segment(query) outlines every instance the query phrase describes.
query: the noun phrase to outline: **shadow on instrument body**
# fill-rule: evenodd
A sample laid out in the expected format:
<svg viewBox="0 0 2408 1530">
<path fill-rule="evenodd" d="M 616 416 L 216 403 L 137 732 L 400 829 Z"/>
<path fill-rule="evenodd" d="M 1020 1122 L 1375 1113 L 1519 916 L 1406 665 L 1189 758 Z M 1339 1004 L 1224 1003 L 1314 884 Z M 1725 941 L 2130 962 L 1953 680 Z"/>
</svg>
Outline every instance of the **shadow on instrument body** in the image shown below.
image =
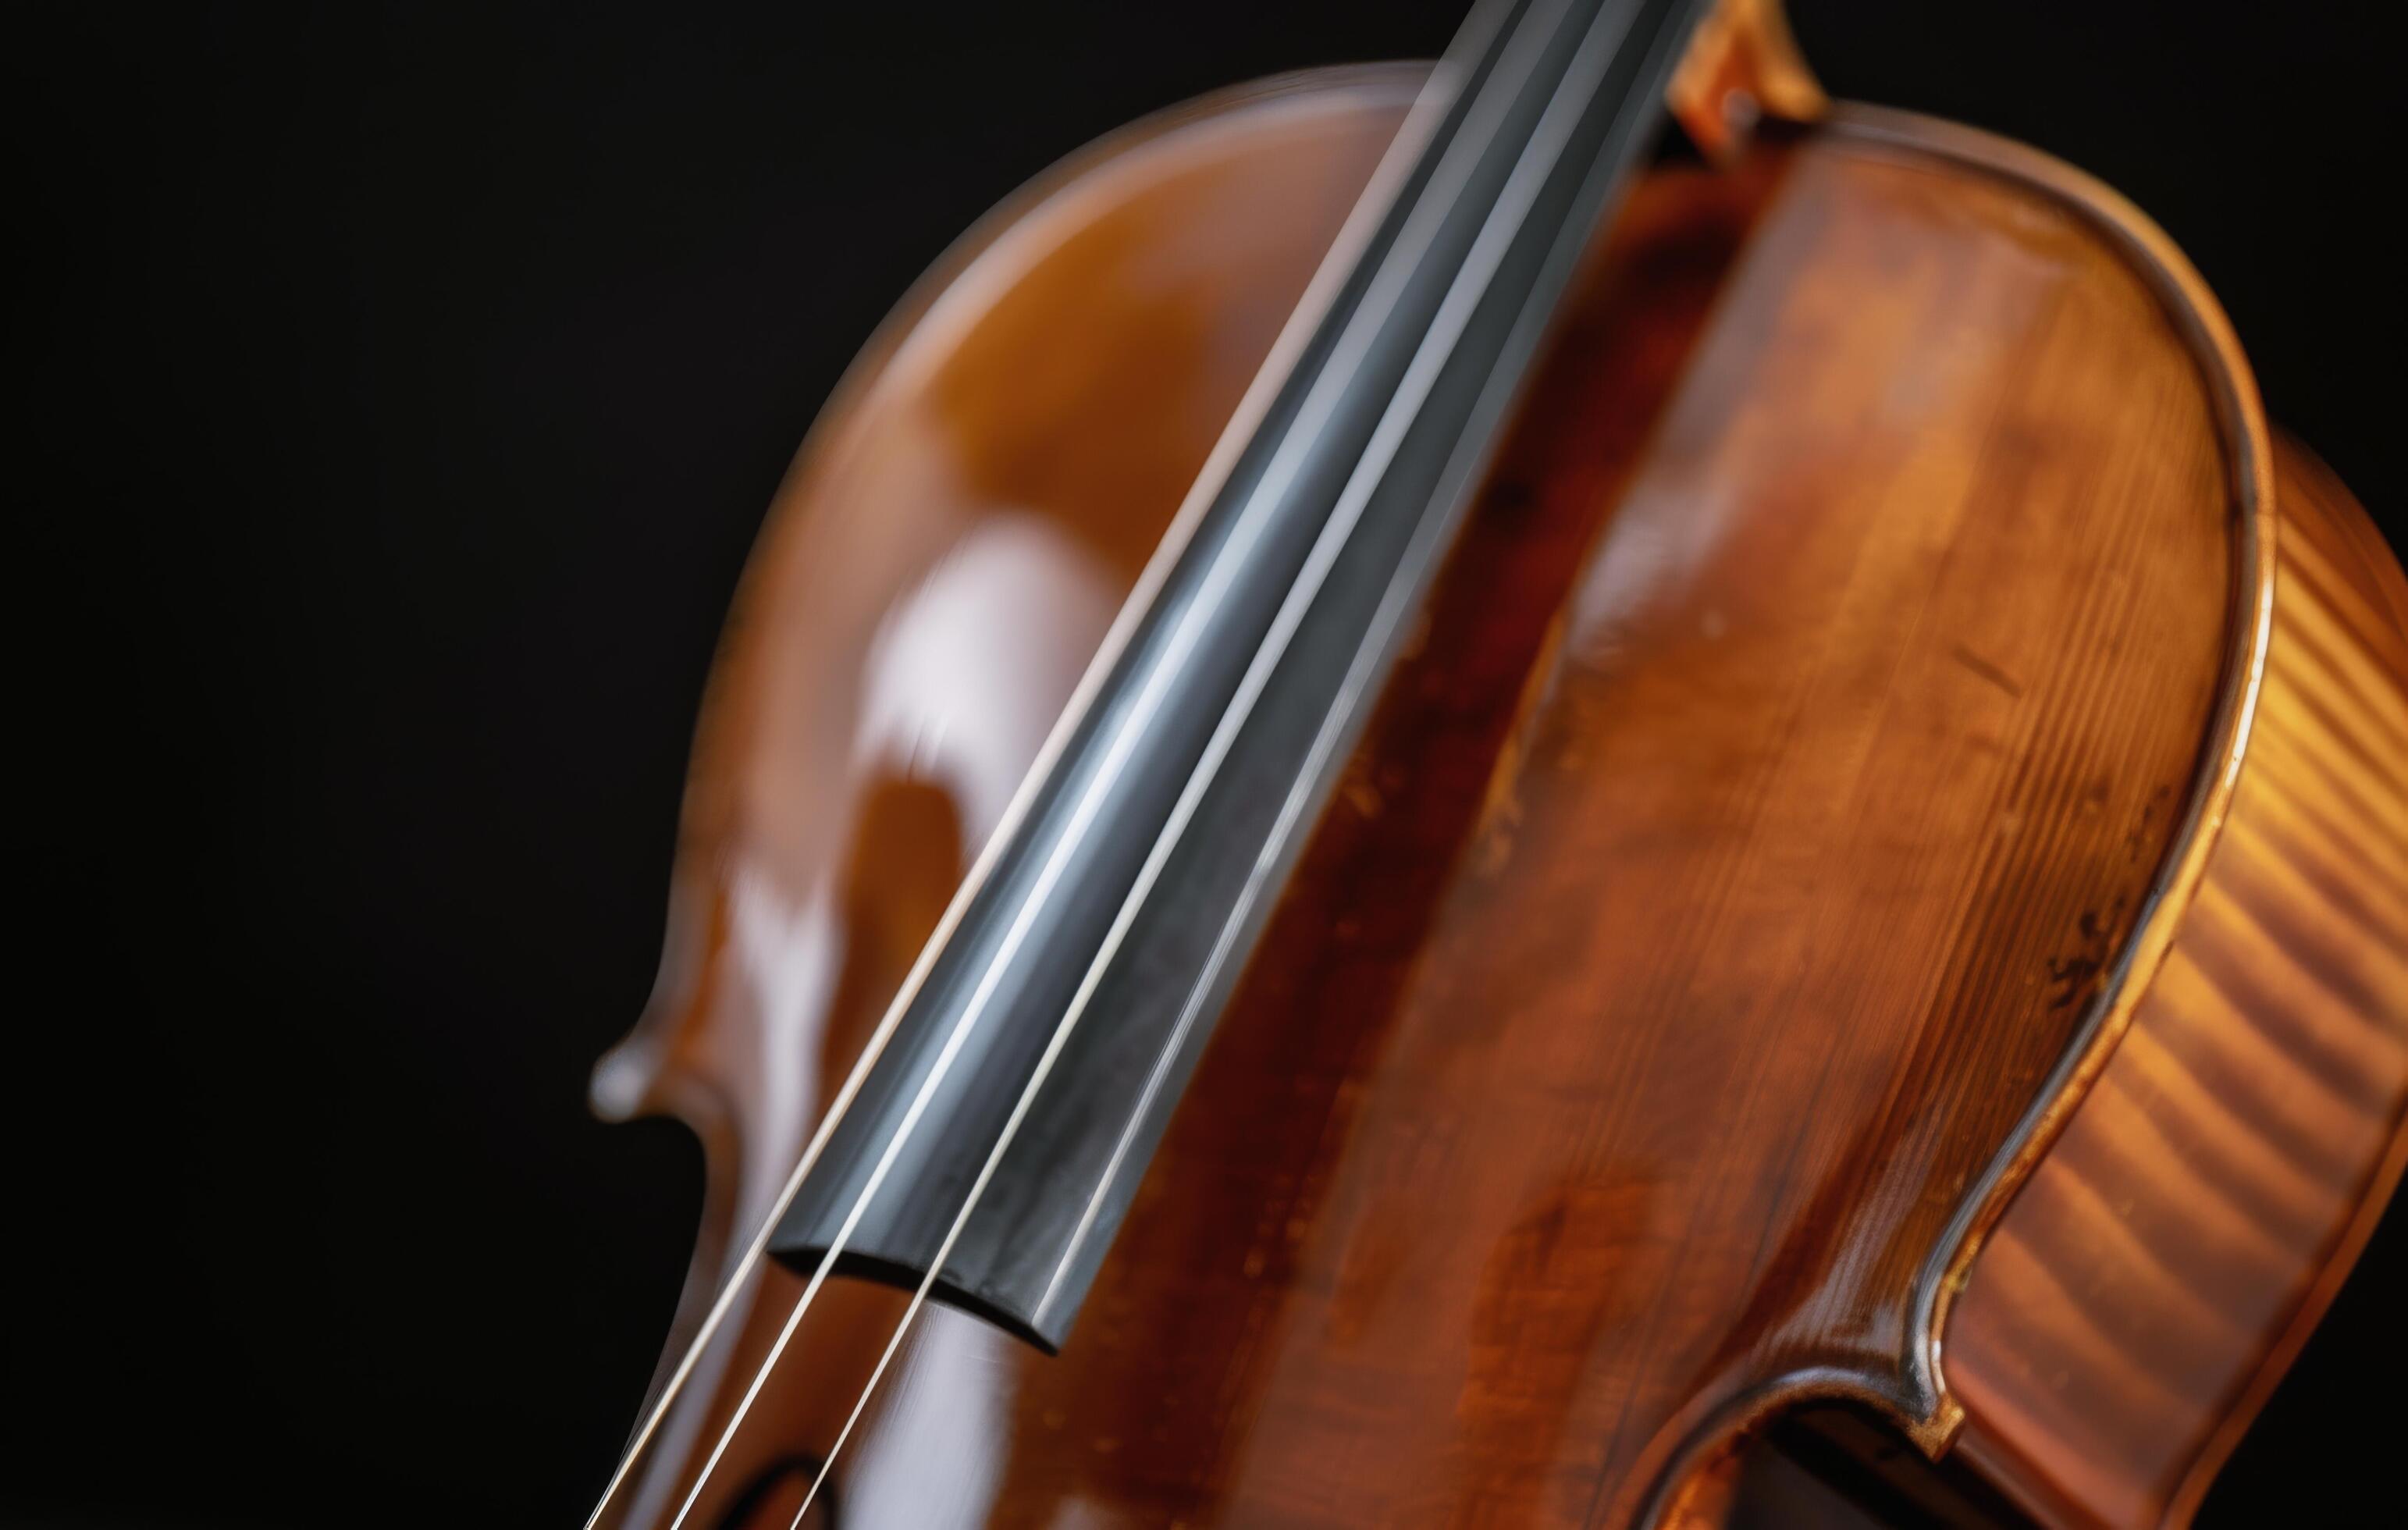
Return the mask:
<svg viewBox="0 0 2408 1530">
<path fill-rule="evenodd" d="M 2001 1462 L 2042 1437 L 2001 1408 L 1966 1422 L 1936 1331 L 2009 1184 L 1995 1170 L 2084 1050 L 2112 1044 L 2128 955 L 2184 863 L 2233 730 L 2258 577 L 2244 450 L 2258 424 L 2214 346 L 2092 225 L 2010 173 L 1972 173 L 1893 122 L 1756 148 L 1730 168 L 1667 167 L 1645 179 L 1582 279 L 1428 613 L 1221 1025 L 1062 1353 L 1049 1360 L 953 1311 L 925 1309 L 845 1446 L 820 1511 L 850 1524 L 1610 1523 L 1719 1514 L 1722 1447 L 1770 1410 L 1821 1397 L 1860 1403 L 1933 1451 L 1969 1426 Z M 605 1109 L 681 1114 L 709 1148 L 707 1220 L 665 1379 L 1015 788 L 1411 96 L 1412 70 L 1314 76 L 1153 123 L 1064 172 L 924 284 L 806 446 L 752 562 L 697 739 L 664 977 L 645 1022 L 596 1076 Z M 894 1333 L 905 1294 L 838 1280 L 820 1293 L 686 1523 L 786 1524 Z M 802 1280 L 774 1267 L 748 1279 L 606 1523 L 666 1525 L 767 1355 Z M 2334 1261 L 2332 1228 L 2386 1188 L 2373 1164 L 2336 1185 L 2291 1257 L 2314 1274 Z M 2121 1513 L 2105 1496 L 2022 1483 L 2027 1503 L 2067 1520 Z M 2274 1341 L 2251 1332 L 2225 1366 L 2246 1381 Z M 2214 1428 L 2233 1406 L 2218 1382 L 2194 1410 Z M 2304 1295 L 2256 1323 L 2300 1322 Z"/>
</svg>

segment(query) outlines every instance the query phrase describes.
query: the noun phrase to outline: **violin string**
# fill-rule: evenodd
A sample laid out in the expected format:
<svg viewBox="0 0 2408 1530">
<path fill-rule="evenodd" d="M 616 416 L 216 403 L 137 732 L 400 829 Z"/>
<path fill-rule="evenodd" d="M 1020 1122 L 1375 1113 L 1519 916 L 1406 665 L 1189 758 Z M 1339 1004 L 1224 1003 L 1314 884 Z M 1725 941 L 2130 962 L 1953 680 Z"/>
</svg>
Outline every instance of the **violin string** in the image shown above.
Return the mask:
<svg viewBox="0 0 2408 1530">
<path fill-rule="evenodd" d="M 1203 622 L 1220 603 L 1242 553 L 1216 559 L 1166 645 L 1166 657 L 1115 726 L 1113 737 L 1058 841 L 949 1033 L 924 1079 L 816 1265 L 670 1523 L 680 1530 L 738 1431 L 814 1299 L 956 1060 L 1016 954 L 1100 812 L 1101 802 L 1167 696 L 1168 681 L 1200 637 Z M 1536 58 L 1524 56 L 1555 32 L 1554 22 L 1536 30 L 1520 24 L 1416 200 L 1288 429 L 1230 529 L 1228 544 L 1240 550 L 1262 536 L 1280 494 L 1300 469 L 1299 458 L 1359 371 L 1372 337 L 1400 300 L 1404 287 L 1438 236 L 1446 212 L 1494 136 Z M 1489 30 L 1476 12 L 1468 50 L 1473 59 L 1484 52 Z M 1525 13 L 1560 12 L 1570 0 L 1543 0 Z M 1499 93 L 1510 58 L 1519 70 Z"/>
<path fill-rule="evenodd" d="M 1097 1220 L 1104 1202 L 1203 1007 L 1215 977 L 1280 858 L 1299 816 L 1315 798 L 1314 785 L 1331 751 L 1345 736 L 1373 665 L 1395 634 L 1447 518 L 1425 516 L 1411 538 L 1327 711 L 1237 901 L 1164 1043 L 1055 1269 L 1031 1313 L 1040 1323 Z M 1436 480 L 1433 505 L 1454 492 L 1459 473 L 1469 473 L 1467 453 L 1478 455 L 1478 433 L 1467 428 Z M 1468 419 L 1478 420 L 1492 403 L 1500 379 L 1510 388 L 1512 379 L 1503 369 L 1493 367 Z M 1107 960 L 1118 944 L 1122 932 L 1117 927 L 1103 950 Z M 1534 145 L 1543 137 L 1548 122 L 1544 115 L 1531 135 Z M 1624 45 L 1619 36 L 1608 47 L 1604 64 Z M 1500 208 L 1514 191 L 1510 181 L 1498 199 Z M 1580 64 L 1577 51 L 1565 79 L 1571 81 Z M 1465 261 L 1467 269 L 1480 257 L 1477 244 Z M 1444 322 L 1443 308 L 1430 328 L 1434 334 Z M 1550 150 L 1550 166 L 1562 150 L 1560 142 Z M 1580 96 L 1594 88 L 1594 81 L 1579 86 Z M 1562 97 L 1563 81 L 1548 110 Z"/>
<path fill-rule="evenodd" d="M 1567 67 L 1447 293 L 1298 576 L 1082 981 L 839 1432 L 824 1455 L 789 1529 L 798 1528 L 922 1309 L 936 1280 L 1140 910 L 1312 603 L 1469 323 L 1641 7 L 1601 7 L 1584 31 Z M 1434 540 L 1435 522 L 1427 522 L 1411 537 L 1398 576 L 1386 590 L 1274 824 L 1270 839 L 1215 943 L 1214 960 L 1188 994 L 1169 1051 L 1192 1021 L 1217 965 L 1265 884 L 1268 868 L 1313 795 L 1312 780 L 1341 737 L 1387 639 L 1403 617 L 1419 554 Z M 1449 456 L 1449 476 L 1470 443 L 1468 432 Z M 1494 372 L 1483 386 L 1484 402 L 1498 382 Z"/>
<path fill-rule="evenodd" d="M 1482 0 L 1455 46 L 1422 89 L 1240 402 L 1199 474 L 984 845 L 836 1094 L 753 1237 L 625 1449 L 583 1530 L 596 1530 L 650 1447 L 759 1265 L 774 1233 L 953 932 L 1019 826 L 1153 600 L 1346 280 L 1452 99 L 1453 82 L 1462 72 L 1465 38 L 1477 36 L 1473 58 L 1512 0 Z M 806 1291 L 780 1342 L 781 1346 L 810 1293 Z"/>
</svg>

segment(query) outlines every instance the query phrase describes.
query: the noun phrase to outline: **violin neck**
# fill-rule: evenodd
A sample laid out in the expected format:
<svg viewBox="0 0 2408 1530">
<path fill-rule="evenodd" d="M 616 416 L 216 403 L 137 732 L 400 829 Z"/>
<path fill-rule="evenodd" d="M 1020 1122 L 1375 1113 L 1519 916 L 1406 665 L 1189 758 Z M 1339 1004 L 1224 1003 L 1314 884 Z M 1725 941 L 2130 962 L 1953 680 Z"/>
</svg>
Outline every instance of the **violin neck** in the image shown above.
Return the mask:
<svg viewBox="0 0 2408 1530">
<path fill-rule="evenodd" d="M 1554 307 L 1613 189 L 1653 139 L 1665 84 L 1703 7 L 1698 0 L 1545 0 L 1484 6 L 1438 71 L 1182 514 L 937 945 L 883 1023 L 869 1067 L 784 1216 L 771 1248 L 795 1265 L 918 1284 L 1048 1349 L 1062 1338 L 1229 990 L 1413 618 Z"/>
</svg>

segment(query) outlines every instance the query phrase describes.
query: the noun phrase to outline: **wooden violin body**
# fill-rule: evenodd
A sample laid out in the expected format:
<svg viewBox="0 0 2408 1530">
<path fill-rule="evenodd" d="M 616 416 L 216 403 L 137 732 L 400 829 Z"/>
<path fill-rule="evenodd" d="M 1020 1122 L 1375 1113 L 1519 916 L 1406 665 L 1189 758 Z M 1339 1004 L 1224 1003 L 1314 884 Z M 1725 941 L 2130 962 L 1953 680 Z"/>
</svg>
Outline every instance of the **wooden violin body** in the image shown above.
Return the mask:
<svg viewBox="0 0 2408 1530">
<path fill-rule="evenodd" d="M 2181 1521 L 2349 1266 L 2408 1150 L 2408 586 L 2346 493 L 2267 423 L 2224 320 L 2172 247 L 2111 193 L 2033 153 L 1911 118 L 1847 111 L 1739 149 L 1731 164 L 1666 164 L 1635 188 L 1584 266 L 1430 604 L 1057 1356 L 945 1308 L 923 1314 L 810 1512 L 840 1524 L 1708 1524 L 1747 1511 L 1737 1445 L 1777 1414 L 1818 1400 L 1856 1406 L 2046 1523 Z M 1091 150 L 1000 213 L 926 280 L 859 365 L 798 459 L 753 558 L 697 738 L 662 983 L 645 1020 L 596 1078 L 605 1109 L 681 1114 L 709 1148 L 707 1218 L 671 1358 L 699 1322 L 1022 777 L 1414 93 L 1416 70 L 1313 74 L 1211 99 Z M 687 1513 L 690 1525 L 787 1524 L 869 1377 L 904 1294 L 838 1280 Z M 741 1292 L 679 1395 L 616 1523 L 667 1524 L 786 1316 L 776 1273 Z"/>
</svg>

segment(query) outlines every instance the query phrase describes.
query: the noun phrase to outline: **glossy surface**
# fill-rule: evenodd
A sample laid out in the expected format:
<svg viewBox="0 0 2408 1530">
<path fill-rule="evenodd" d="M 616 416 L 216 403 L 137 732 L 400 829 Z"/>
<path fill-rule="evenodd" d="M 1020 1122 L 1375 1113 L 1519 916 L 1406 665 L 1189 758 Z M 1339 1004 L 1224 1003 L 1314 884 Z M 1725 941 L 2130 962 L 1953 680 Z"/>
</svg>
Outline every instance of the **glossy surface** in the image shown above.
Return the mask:
<svg viewBox="0 0 2408 1530">
<path fill-rule="evenodd" d="M 2138 280 L 2081 225 L 2028 194 L 1828 137 L 1735 174 L 1668 173 L 1633 202 L 1445 581 L 1418 662 L 1405 674 L 1238 999 L 1089 1304 L 1094 1323 L 1021 1383 L 1059 1430 L 1018 1438 L 1002 1519 L 1044 1524 L 1073 1503 L 1160 1520 L 1628 1523 L 1696 1449 L 1768 1394 L 1854 1394 L 1938 1432 L 1947 1415 L 1922 1366 L 1918 1287 L 1958 1208 L 2065 1051 L 2157 877 L 2192 789 L 2231 644 L 2231 483 L 2200 362 Z"/>
<path fill-rule="evenodd" d="M 1142 126 L 1035 186 L 924 280 L 853 372 L 808 442 L 754 551 L 695 739 L 661 980 L 638 1031 L 597 1069 L 595 1094 L 605 1114 L 670 1111 L 694 1123 L 708 1150 L 705 1220 L 663 1376 L 731 1273 L 833 1094 L 1005 807 L 1419 85 L 1419 69 L 1392 69 L 1233 94 Z M 700 1456 L 765 1353 L 801 1282 L 775 1268 L 742 1285 L 657 1442 L 665 1459 Z M 802 1349 L 838 1343 L 865 1372 L 901 1298 L 848 1283 L 829 1291 Z M 773 1476 L 789 1490 L 788 1452 L 774 1431 L 735 1444 L 691 1523 L 715 1523 L 727 1500 Z M 757 1405 L 765 1417 L 801 1422 L 850 1405 L 824 1361 L 782 1367 Z M 677 1506 L 671 1477 L 640 1468 L 628 1523 L 665 1519 Z M 1003 1346 L 981 1324 L 930 1323 L 967 1365 Z M 793 1501 L 770 1495 L 761 1521 L 783 1523 Z M 964 1427 L 993 1451 L 990 1425 L 975 1409 Z M 905 1472 L 896 1492 L 925 1490 L 932 1474 Z"/>
<path fill-rule="evenodd" d="M 793 1267 L 917 1287 L 1050 1350 L 1061 1343 L 1310 829 L 1318 818 L 1477 487 L 1477 478 L 1609 198 L 1652 155 L 1663 92 L 1696 0 L 1579 1 L 1512 22 L 1484 7 L 1412 114 L 1281 339 L 1279 355 L 1191 491 L 1039 784 L 1003 831 L 934 960 L 872 1044 L 873 1060 L 783 1217 L 769 1251 Z"/>
<path fill-rule="evenodd" d="M 2243 774 L 2201 884 L 2125 1037 L 2071 1122 L 1988 1239 L 1947 1331 L 1947 1373 L 1969 1411 L 1963 1448 L 2040 1512 L 2066 1523 L 2143 1523 L 2184 1519 L 2321 1309 L 2408 1157 L 2408 590 L 2358 508 L 2320 465 L 2287 445 L 2281 453 L 2279 569 L 2272 643 Z"/>
<path fill-rule="evenodd" d="M 2218 770 L 2251 638 L 2253 414 L 2200 316 L 2058 188 L 1898 122 L 1756 150 L 1734 170 L 1666 169 L 1640 188 L 1582 293 L 1420 633 L 1059 1359 L 1045 1359 L 958 1313 L 924 1312 L 844 1444 L 822 1513 L 848 1523 L 1633 1523 L 1672 1506 L 1680 1483 L 1760 1410 L 1814 1394 L 1869 1398 L 1935 1450 L 1951 1437 L 1957 1351 L 1934 1374 L 1930 1307 L 2006 1157 L 2100 1015 L 2143 908 L 2192 858 L 2185 815 Z M 605 1102 L 696 1118 L 711 1149 L 712 1201 L 693 1291 L 705 1298 L 982 839 L 1395 121 L 1410 74 L 1306 85 L 1128 146 L 1025 215 L 869 362 L 808 447 L 755 560 L 698 745 L 668 963 L 646 1026 L 596 1080 Z M 788 1523 L 810 1464 L 833 1450 L 900 1313 L 894 1294 L 847 1283 L 824 1292 L 700 1493 L 687 1523 Z M 795 1288 L 777 1271 L 744 1286 L 613 1523 L 666 1523 L 734 1408 Z M 1956 1322 L 1973 1321 L 1986 1265 L 1975 1254 Z"/>
</svg>

